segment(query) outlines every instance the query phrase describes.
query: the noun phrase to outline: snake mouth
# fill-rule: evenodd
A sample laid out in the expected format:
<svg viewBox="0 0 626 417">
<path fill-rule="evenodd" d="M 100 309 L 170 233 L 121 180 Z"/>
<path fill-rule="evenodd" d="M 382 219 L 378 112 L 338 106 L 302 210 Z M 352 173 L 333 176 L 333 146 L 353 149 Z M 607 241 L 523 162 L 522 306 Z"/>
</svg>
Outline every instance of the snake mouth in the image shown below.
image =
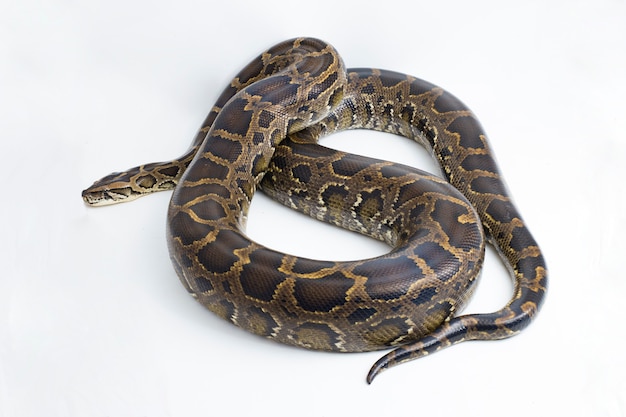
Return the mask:
<svg viewBox="0 0 626 417">
<path fill-rule="evenodd" d="M 95 193 L 91 192 L 87 189 L 82 191 L 81 195 L 83 200 L 86 204 L 91 206 L 95 206 L 99 205 L 102 200 L 102 198 L 101 193 Z"/>
</svg>

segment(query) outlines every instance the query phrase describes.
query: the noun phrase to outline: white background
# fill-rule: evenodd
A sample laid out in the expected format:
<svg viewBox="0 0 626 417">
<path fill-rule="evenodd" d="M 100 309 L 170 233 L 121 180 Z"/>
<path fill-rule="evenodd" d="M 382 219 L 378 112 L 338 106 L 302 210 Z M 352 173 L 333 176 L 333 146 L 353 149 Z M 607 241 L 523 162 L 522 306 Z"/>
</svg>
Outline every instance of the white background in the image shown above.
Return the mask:
<svg viewBox="0 0 626 417">
<path fill-rule="evenodd" d="M 502 1 L 229 1 L 67 0 L 3 0 L 0 7 L 0 235 L 0 416 L 205 416 L 209 415 L 338 416 L 410 415 L 447 416 L 626 416 L 624 235 L 626 231 L 624 185 L 626 158 L 626 4 L 624 0 Z M 380 67 L 413 74 L 448 89 L 476 111 L 486 129 L 515 200 L 544 251 L 550 270 L 550 288 L 544 310 L 524 333 L 507 341 L 467 343 L 385 372 L 370 387 L 365 384 L 366 371 L 382 353 L 346 354 L 319 353 L 283 346 L 246 333 L 212 315 L 187 295 L 170 265 L 164 234 L 169 194 L 153 195 L 129 204 L 97 209 L 85 207 L 79 192 L 105 174 L 146 162 L 171 159 L 184 151 L 222 88 L 251 58 L 278 41 L 302 35 L 319 37 L 334 44 L 349 67 Z M 307 219 L 257 195 L 247 225 L 250 236 L 271 247 L 314 258 L 357 259 L 387 250 L 373 241 Z M 325 145 L 437 170 L 419 146 L 370 132 L 353 132 L 325 139 Z M 468 311 L 493 311 L 505 303 L 512 288 L 504 268 L 490 250 L 479 290 Z"/>
</svg>

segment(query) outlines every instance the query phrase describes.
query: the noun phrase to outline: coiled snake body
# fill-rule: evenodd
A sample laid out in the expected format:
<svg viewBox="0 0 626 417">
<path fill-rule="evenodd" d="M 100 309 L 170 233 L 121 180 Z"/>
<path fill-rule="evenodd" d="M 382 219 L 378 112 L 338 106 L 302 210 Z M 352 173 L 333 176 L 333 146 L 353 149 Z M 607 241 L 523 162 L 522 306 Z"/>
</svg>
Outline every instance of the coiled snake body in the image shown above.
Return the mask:
<svg viewBox="0 0 626 417">
<path fill-rule="evenodd" d="M 425 355 L 461 341 L 500 339 L 512 336 L 527 326 L 541 307 L 547 285 L 547 272 L 541 252 L 508 196 L 483 131 L 473 113 L 452 95 L 429 83 L 407 75 L 375 69 L 347 69 L 333 47 L 317 39 L 301 38 L 280 43 L 266 51 L 242 70 L 220 96 L 187 153 L 175 161 L 147 164 L 105 177 L 83 192 L 84 201 L 95 206 L 130 200 L 147 193 L 174 188 L 167 219 L 168 246 L 175 269 L 186 289 L 211 311 L 249 331 L 284 343 L 315 349 L 348 352 L 373 350 L 399 346 L 375 363 L 368 376 L 368 383 L 384 368 Z M 314 261 L 273 251 L 249 239 L 243 232 L 250 201 L 257 186 L 282 203 L 319 219 L 383 240 L 393 248 L 390 253 L 376 258 L 349 262 Z M 401 165 L 333 151 L 316 144 L 318 137 L 356 127 L 405 135 L 430 149 L 440 165 L 447 181 Z M 457 316 L 474 288 L 484 254 L 483 229 L 510 267 L 516 284 L 510 303 L 494 313 Z"/>
</svg>

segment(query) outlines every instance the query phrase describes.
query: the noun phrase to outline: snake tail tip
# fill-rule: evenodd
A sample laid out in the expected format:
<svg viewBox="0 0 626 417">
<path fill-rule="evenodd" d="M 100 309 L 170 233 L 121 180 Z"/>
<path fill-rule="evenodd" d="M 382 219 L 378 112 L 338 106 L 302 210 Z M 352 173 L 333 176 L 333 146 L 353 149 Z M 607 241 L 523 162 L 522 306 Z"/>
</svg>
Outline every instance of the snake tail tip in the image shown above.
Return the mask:
<svg viewBox="0 0 626 417">
<path fill-rule="evenodd" d="M 372 385 L 371 384 L 376 376 L 377 376 L 389 366 L 389 361 L 387 360 L 387 356 L 384 356 L 375 363 L 371 368 L 366 378 L 366 381 L 368 385 Z"/>
</svg>

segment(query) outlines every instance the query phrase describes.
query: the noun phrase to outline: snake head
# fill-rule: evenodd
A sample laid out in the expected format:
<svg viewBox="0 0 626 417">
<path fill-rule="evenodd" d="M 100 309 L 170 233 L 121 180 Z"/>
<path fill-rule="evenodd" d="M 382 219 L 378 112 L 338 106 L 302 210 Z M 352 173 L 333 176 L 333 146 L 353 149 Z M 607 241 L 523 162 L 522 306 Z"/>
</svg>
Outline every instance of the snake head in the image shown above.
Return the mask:
<svg viewBox="0 0 626 417">
<path fill-rule="evenodd" d="M 181 159 L 168 162 L 164 162 L 147 164 L 132 168 L 124 172 L 114 172 L 98 180 L 91 186 L 82 192 L 82 199 L 90 206 L 102 206 L 131 201 L 145 195 L 160 191 L 169 190 L 174 188 L 194 153 L 192 153 Z"/>
<path fill-rule="evenodd" d="M 82 191 L 82 197 L 85 203 L 90 206 L 102 206 L 115 204 L 132 200 L 143 194 L 135 191 L 129 181 L 126 173 L 114 172 L 93 183 L 93 185 Z"/>
<path fill-rule="evenodd" d="M 110 205 L 128 201 L 139 196 L 132 196 L 132 190 L 128 187 L 117 189 L 109 189 L 95 190 L 91 187 L 82 191 L 82 197 L 85 203 L 91 206 L 99 206 Z"/>
</svg>

